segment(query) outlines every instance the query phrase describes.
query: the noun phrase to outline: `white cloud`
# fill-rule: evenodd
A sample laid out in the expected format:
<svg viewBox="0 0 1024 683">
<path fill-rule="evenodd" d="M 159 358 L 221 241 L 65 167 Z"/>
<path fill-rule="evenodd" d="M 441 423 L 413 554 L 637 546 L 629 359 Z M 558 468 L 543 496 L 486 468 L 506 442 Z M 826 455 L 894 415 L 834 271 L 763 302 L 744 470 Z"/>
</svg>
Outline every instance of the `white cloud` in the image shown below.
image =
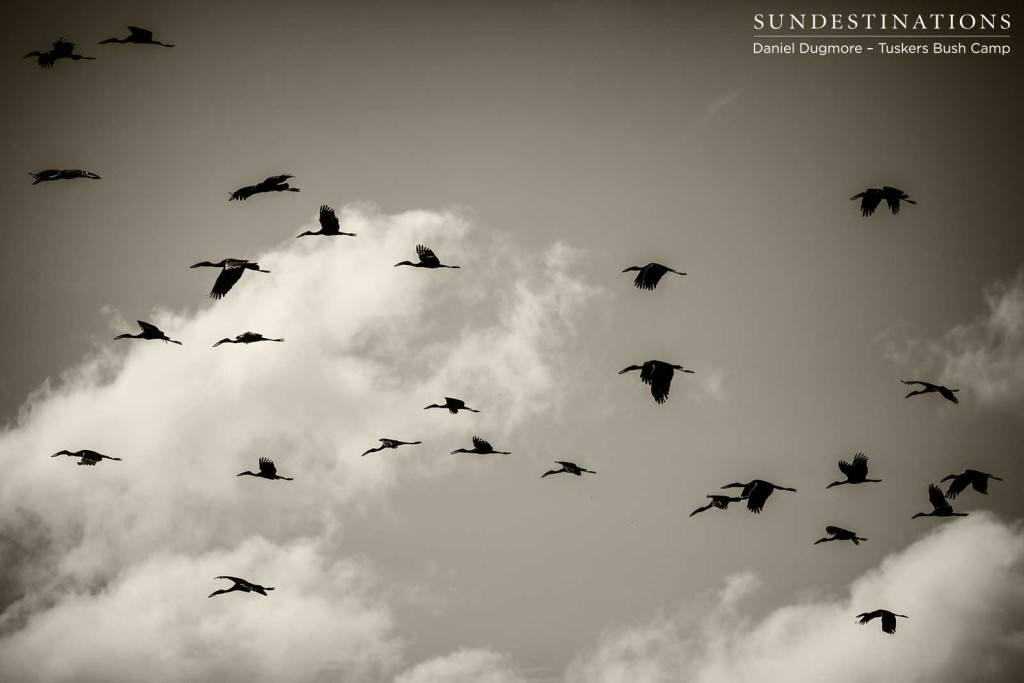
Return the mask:
<svg viewBox="0 0 1024 683">
<path fill-rule="evenodd" d="M 983 294 L 987 311 L 972 322 L 956 326 L 949 330 L 939 340 L 907 342 L 903 348 L 889 352 L 892 358 L 917 370 L 938 371 L 942 383 L 966 389 L 976 396 L 978 401 L 985 404 L 1000 404 L 1015 403 L 1024 398 L 1024 266 L 1011 280 L 998 282 L 987 288 Z"/>
<path fill-rule="evenodd" d="M 510 657 L 484 649 L 466 649 L 422 663 L 395 678 L 393 683 L 525 683 L 525 679 L 519 676 Z"/>
<path fill-rule="evenodd" d="M 559 244 L 539 254 L 525 252 L 453 214 L 417 211 L 388 216 L 358 205 L 342 210 L 343 229 L 360 233 L 357 238 L 292 238 L 262 255 L 214 254 L 253 257 L 271 274 L 247 273 L 227 296 L 195 313 L 158 311 L 146 317 L 184 346 L 136 340 L 105 343 L 85 362 L 32 396 L 15 424 L 0 436 L 5 475 L 0 482 L 0 678 L 7 680 L 138 680 L 142 669 L 147 680 L 234 680 L 236 670 L 255 680 L 316 680 L 327 669 L 350 681 L 396 656 L 385 605 L 352 601 L 352 586 L 370 581 L 373 569 L 354 565 L 343 556 L 343 521 L 352 508 L 378 504 L 402 477 L 435 475 L 453 466 L 447 451 L 468 441 L 466 422 L 422 407 L 454 395 L 485 411 L 473 419 L 473 432 L 503 435 L 561 397 L 559 379 L 574 319 L 592 291 L 573 275 L 575 252 Z M 269 598 L 233 594 L 206 602 L 215 575 L 226 573 L 279 586 Z M 462 270 L 427 270 L 392 266 L 413 256 L 416 243 L 431 245 L 444 262 L 462 265 Z M 72 459 L 47 457 L 64 448 L 97 450 L 124 460 L 79 468 Z M 212 347 L 213 341 L 249 330 L 287 339 L 285 343 Z M 234 476 L 255 467 L 260 456 L 270 456 L 291 483 Z M 422 446 L 359 457 L 383 436 L 425 442 Z M 210 290 L 216 271 L 183 269 L 183 277 L 196 279 L 197 298 Z M 112 332 L 127 332 L 123 317 L 112 314 Z M 35 657 L 47 665 L 30 676 Z M 285 672 L 268 660 L 291 665 Z"/>
<path fill-rule="evenodd" d="M 750 574 L 731 577 L 722 592 L 674 615 L 609 632 L 593 650 L 574 659 L 565 675 L 568 683 L 710 683 L 751 680 L 780 683 L 794 681 L 866 682 L 884 680 L 966 683 L 972 681 L 1015 682 L 1024 664 L 1024 535 L 1019 524 L 1009 526 L 984 513 L 938 526 L 933 532 L 854 581 L 847 596 L 805 601 L 777 608 L 758 620 L 741 614 L 739 603 L 758 583 Z M 866 627 L 855 625 L 855 614 L 884 607 L 911 617 L 900 621 L 895 637 L 881 633 L 877 620 Z"/>
</svg>

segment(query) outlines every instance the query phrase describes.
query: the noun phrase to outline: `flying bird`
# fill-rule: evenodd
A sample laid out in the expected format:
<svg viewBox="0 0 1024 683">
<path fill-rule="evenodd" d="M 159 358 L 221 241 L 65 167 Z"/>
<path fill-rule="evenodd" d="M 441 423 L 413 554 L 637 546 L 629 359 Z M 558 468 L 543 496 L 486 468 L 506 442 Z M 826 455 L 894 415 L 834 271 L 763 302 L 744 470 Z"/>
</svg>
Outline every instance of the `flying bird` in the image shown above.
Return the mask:
<svg viewBox="0 0 1024 683">
<path fill-rule="evenodd" d="M 687 274 L 675 270 L 661 264 L 652 262 L 644 266 L 634 266 L 626 268 L 621 272 L 639 271 L 634 281 L 635 287 L 646 290 L 654 290 L 657 286 L 661 279 L 666 273 L 671 272 L 684 276 Z"/>
<path fill-rule="evenodd" d="M 966 469 L 958 474 L 951 474 L 940 480 L 944 482 L 952 479 L 945 495 L 946 499 L 954 499 L 969 486 L 973 486 L 974 490 L 982 494 L 987 495 L 988 491 L 988 483 L 990 479 L 998 481 L 1003 481 L 1000 477 L 987 473 L 971 469 Z"/>
<path fill-rule="evenodd" d="M 474 445 L 473 449 L 458 449 L 451 452 L 452 455 L 459 453 L 470 453 L 483 455 L 490 454 L 510 454 L 510 452 L 503 452 L 494 450 L 491 444 L 485 440 L 477 436 L 473 436 L 472 441 Z"/>
<path fill-rule="evenodd" d="M 958 399 L 954 394 L 960 389 L 950 389 L 942 385 L 938 385 L 923 381 L 909 381 L 901 380 L 901 382 L 907 385 L 920 385 L 924 388 L 906 394 L 905 398 L 920 394 L 924 394 L 937 392 L 943 397 L 955 404 L 959 403 Z"/>
<path fill-rule="evenodd" d="M 724 495 L 708 495 L 707 497 L 712 501 L 708 504 L 698 508 L 691 512 L 689 516 L 691 517 L 701 512 L 708 510 L 712 508 L 716 508 L 724 510 L 728 509 L 729 504 L 735 502 L 741 502 L 743 498 Z"/>
<path fill-rule="evenodd" d="M 386 438 L 382 438 L 378 440 L 380 441 L 381 445 L 375 448 L 372 448 L 364 452 L 362 456 L 385 449 L 396 449 L 400 446 L 407 445 L 415 445 L 423 443 L 419 441 L 413 442 L 406 442 L 398 440 Z"/>
<path fill-rule="evenodd" d="M 277 473 L 276 466 L 272 460 L 262 456 L 259 460 L 259 472 L 246 471 L 238 474 L 235 476 L 245 476 L 245 475 L 264 478 L 271 480 L 286 480 L 290 481 L 294 478 L 280 476 Z"/>
<path fill-rule="evenodd" d="M 249 344 L 262 341 L 277 342 L 285 342 L 284 338 L 277 339 L 264 337 L 262 334 L 248 331 L 238 335 L 233 339 L 225 338 L 215 343 L 213 348 L 225 343 L 238 344 Z"/>
<path fill-rule="evenodd" d="M 97 44 L 107 44 L 112 43 L 125 44 L 129 43 L 138 44 L 147 44 L 168 47 L 174 47 L 174 44 L 167 44 L 153 40 L 153 32 L 144 28 L 132 26 L 128 26 L 130 33 L 126 38 L 119 38 L 113 37 L 101 41 Z"/>
<path fill-rule="evenodd" d="M 640 378 L 643 383 L 650 385 L 652 395 L 658 404 L 664 404 L 668 397 L 675 370 L 693 374 L 693 370 L 686 369 L 680 365 L 675 365 L 657 360 L 649 360 L 640 365 L 632 365 L 620 371 L 620 375 L 633 370 L 640 370 Z"/>
<path fill-rule="evenodd" d="M 881 617 L 881 623 L 882 631 L 887 634 L 894 634 L 896 630 L 896 617 L 909 618 L 905 615 L 895 614 L 889 610 L 879 609 L 872 612 L 868 612 L 857 615 L 859 619 L 859 624 L 864 625 L 877 617 Z"/>
<path fill-rule="evenodd" d="M 85 449 L 76 451 L 61 450 L 50 457 L 57 457 L 61 455 L 66 455 L 80 458 L 78 465 L 94 466 L 103 459 L 107 459 L 117 461 L 123 460 L 118 457 L 113 457 L 101 454 L 95 451 Z"/>
<path fill-rule="evenodd" d="M 127 333 L 116 336 L 114 340 L 129 338 L 133 338 L 153 340 L 160 340 L 171 343 L 181 345 L 181 342 L 173 340 L 167 337 L 166 334 L 157 327 L 149 323 L 139 320 L 137 322 L 141 330 L 138 334 L 129 334 Z"/>
<path fill-rule="evenodd" d="M 80 60 L 84 59 L 93 61 L 96 57 L 88 57 L 80 55 L 74 53 L 75 44 L 65 41 L 62 36 L 58 41 L 54 42 L 51 50 L 44 52 L 34 51 L 27 54 L 22 58 L 36 57 L 40 67 L 47 69 L 52 68 L 57 60 L 62 59 Z"/>
<path fill-rule="evenodd" d="M 827 526 L 826 531 L 827 537 L 817 540 L 814 544 L 833 541 L 840 541 L 847 540 L 851 541 L 858 546 L 860 541 L 867 541 L 867 538 L 859 537 L 856 533 L 837 526 Z"/>
<path fill-rule="evenodd" d="M 261 269 L 257 263 L 241 259 L 227 258 L 215 263 L 205 261 L 194 264 L 189 268 L 207 267 L 222 268 L 209 295 L 213 299 L 223 298 L 239 280 L 247 269 L 268 274 L 271 271 Z"/>
<path fill-rule="evenodd" d="M 721 489 L 734 488 L 742 488 L 741 497 L 747 500 L 747 508 L 751 513 L 759 514 L 762 510 L 767 500 L 774 490 L 780 490 L 794 492 L 798 491 L 794 488 L 779 486 L 763 480 L 759 480 L 755 479 L 747 483 L 733 483 L 722 486 Z"/>
<path fill-rule="evenodd" d="M 234 200 L 238 200 L 243 201 L 256 194 L 262 193 L 287 191 L 290 192 L 300 192 L 299 188 L 290 187 L 286 181 L 295 176 L 286 174 L 269 177 L 257 184 L 243 187 L 229 194 L 229 201 Z"/>
<path fill-rule="evenodd" d="M 231 588 L 218 590 L 210 594 L 208 597 L 211 598 L 218 595 L 235 591 L 246 592 L 254 592 L 267 597 L 267 591 L 274 590 L 274 587 L 266 587 L 252 583 L 242 578 L 227 576 L 219 576 L 215 579 L 226 579 L 235 582 Z"/>
<path fill-rule="evenodd" d="M 319 222 L 322 228 L 316 232 L 310 231 L 305 231 L 296 237 L 319 235 L 328 236 L 356 236 L 356 233 L 349 233 L 340 231 L 340 224 L 334 209 L 326 205 L 321 205 L 319 212 Z"/>
<path fill-rule="evenodd" d="M 858 484 L 868 482 L 881 482 L 882 480 L 867 478 L 868 466 L 868 457 L 862 453 L 856 453 L 852 462 L 843 461 L 839 461 L 838 465 L 840 469 L 846 476 L 846 480 L 834 481 L 825 487 L 828 488 L 845 484 Z"/>
<path fill-rule="evenodd" d="M 956 516 L 968 516 L 968 513 L 955 513 L 938 486 L 934 484 L 930 484 L 928 489 L 929 497 L 929 501 L 933 507 L 933 511 L 928 513 L 920 512 L 913 515 L 912 519 L 923 516 L 945 517 Z"/>
<path fill-rule="evenodd" d="M 424 409 L 438 408 L 447 409 L 452 414 L 456 414 L 461 410 L 465 410 L 476 413 L 480 412 L 479 410 L 473 409 L 466 406 L 464 401 L 456 398 L 449 397 L 445 397 L 445 405 L 432 404 L 425 407 Z"/>
<path fill-rule="evenodd" d="M 904 201 L 916 205 L 916 201 L 910 199 L 908 195 L 899 189 L 887 186 L 880 188 L 870 188 L 853 196 L 851 200 L 861 199 L 861 210 L 863 217 L 871 216 L 884 198 L 892 214 L 897 215 L 900 211 L 900 202 Z"/>
<path fill-rule="evenodd" d="M 432 269 L 439 268 L 460 268 L 460 266 L 442 265 L 437 257 L 431 249 L 423 245 L 416 245 L 416 251 L 420 262 L 415 263 L 408 261 L 403 261 L 395 264 L 395 267 L 406 265 L 421 268 L 428 268 Z"/>
<path fill-rule="evenodd" d="M 59 180 L 67 180 L 80 178 L 93 179 L 102 179 L 97 174 L 79 169 L 49 169 L 42 171 L 29 173 L 34 179 L 33 185 L 43 182 Z"/>
<path fill-rule="evenodd" d="M 565 473 L 573 474 L 581 477 L 583 472 L 592 473 L 596 473 L 594 471 L 582 468 L 574 463 L 566 461 L 554 461 L 563 466 L 559 469 L 546 471 L 541 477 L 542 478 L 552 474 Z"/>
</svg>

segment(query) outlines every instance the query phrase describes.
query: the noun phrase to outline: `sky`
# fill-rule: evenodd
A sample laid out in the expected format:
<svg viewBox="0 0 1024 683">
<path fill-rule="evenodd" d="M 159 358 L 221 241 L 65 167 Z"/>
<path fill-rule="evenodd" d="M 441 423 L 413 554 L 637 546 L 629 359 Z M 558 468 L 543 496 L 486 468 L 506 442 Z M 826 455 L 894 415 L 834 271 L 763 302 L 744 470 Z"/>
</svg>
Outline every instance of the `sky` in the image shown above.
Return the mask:
<svg viewBox="0 0 1024 683">
<path fill-rule="evenodd" d="M 23 681 L 391 681 L 395 683 L 793 680 L 1012 681 L 1024 665 L 1024 503 L 1012 493 L 1024 474 L 1024 247 L 1018 219 L 1020 56 L 754 56 L 752 13 L 820 11 L 818 3 L 520 2 L 54 2 L 17 4 L 3 24 L 2 278 L 3 342 L 0 364 L 0 679 Z M 969 467 L 998 475 L 986 497 L 968 490 L 953 502 L 968 518 L 910 519 L 928 508 L 927 485 Z M 723 485 L 760 478 L 799 490 L 775 493 L 759 516 L 738 507 L 687 516 Z M 270 274 L 247 273 L 222 301 L 207 298 L 216 271 L 188 266 L 228 257 L 254 259 Z M 651 358 L 686 365 L 664 406 L 625 367 Z M 903 188 L 918 204 L 864 218 L 850 195 L 882 184 Z M 50 71 L 20 57 L 64 36 L 95 61 L 60 62 Z M 654 260 L 688 273 L 641 292 L 622 269 Z M 879 484 L 825 488 L 854 453 L 865 452 Z M 301 190 L 228 203 L 229 192 L 282 172 Z M 854 615 L 882 607 L 907 615 L 894 638 L 855 623 Z M 905 400 L 903 379 L 925 379 L 960 389 L 956 406 L 933 394 Z M 235 593 L 208 599 L 226 573 L 276 588 L 268 597 Z M 95 43 L 127 33 L 126 24 L 144 26 L 175 48 Z M 321 203 L 335 207 L 349 237 L 310 237 Z M 394 268 L 424 243 L 459 270 Z M 81 167 L 103 178 L 32 184 L 29 171 Z M 182 346 L 112 337 L 135 330 L 136 319 L 155 323 Z M 123 459 L 86 468 L 51 453 L 88 448 Z M 868 542 L 813 545 L 829 524 L 856 530 Z M 235 477 L 270 456 L 290 482 Z M 898 2 L 843 11 L 954 11 L 944 4 Z M 510 455 L 449 455 L 479 435 Z M 211 346 L 250 329 L 285 343 Z M 424 443 L 360 457 L 383 437 Z M 566 459 L 597 473 L 539 477 Z M 458 396 L 480 414 L 422 409 Z M 1020 3 L 993 2 L 969 10 L 1012 14 Z"/>
</svg>

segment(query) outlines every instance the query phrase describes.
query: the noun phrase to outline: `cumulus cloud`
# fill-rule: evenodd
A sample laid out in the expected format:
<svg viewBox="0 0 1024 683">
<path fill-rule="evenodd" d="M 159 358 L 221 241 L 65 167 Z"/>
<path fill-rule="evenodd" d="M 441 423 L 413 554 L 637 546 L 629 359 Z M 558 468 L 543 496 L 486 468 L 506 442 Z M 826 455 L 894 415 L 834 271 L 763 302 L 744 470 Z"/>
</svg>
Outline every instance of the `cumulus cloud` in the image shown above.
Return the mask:
<svg viewBox="0 0 1024 683">
<path fill-rule="evenodd" d="M 984 404 L 1006 404 L 1019 402 L 1024 396 L 1024 266 L 1011 280 L 995 282 L 982 293 L 987 311 L 972 322 L 955 326 L 937 340 L 910 340 L 901 348 L 889 350 L 891 358 L 919 370 L 933 370 L 939 372 L 943 383 L 968 389 Z"/>
<path fill-rule="evenodd" d="M 757 589 L 759 582 L 750 573 L 730 577 L 721 591 L 673 615 L 608 632 L 593 649 L 575 658 L 565 676 L 567 683 L 705 683 L 752 680 L 767 682 L 820 681 L 847 683 L 887 680 L 962 683 L 976 681 L 1015 682 L 1024 666 L 1024 533 L 1019 524 L 1008 525 L 983 512 L 943 525 L 854 581 L 846 596 L 804 601 L 774 609 L 762 618 L 754 619 L 742 613 L 743 599 Z M 911 617 L 900 621 L 895 637 L 881 633 L 877 620 L 866 626 L 854 626 L 854 615 L 883 607 Z"/>
<path fill-rule="evenodd" d="M 403 477 L 435 476 L 452 466 L 446 452 L 468 440 L 465 424 L 423 406 L 456 395 L 483 411 L 472 424 L 481 435 L 507 435 L 536 412 L 559 402 L 560 375 L 576 315 L 593 291 L 573 274 L 578 253 L 559 243 L 537 254 L 525 251 L 453 213 L 418 211 L 386 216 L 367 206 L 347 206 L 341 213 L 344 228 L 360 237 L 293 239 L 260 255 L 217 254 L 254 258 L 271 274 L 248 273 L 226 297 L 195 312 L 157 311 L 147 318 L 184 346 L 148 341 L 104 342 L 87 361 L 36 392 L 0 438 L 5 475 L 0 482 L 0 676 L 5 680 L 139 680 L 214 680 L 321 680 L 330 670 L 351 681 L 392 665 L 396 652 L 387 605 L 372 600 L 373 570 L 343 557 L 343 521 L 353 508 L 379 504 Z M 234 594 L 206 600 L 221 573 L 280 587 L 269 598 Z M 392 265 L 413 256 L 416 243 L 431 245 L 444 261 L 463 269 L 431 271 Z M 124 460 L 79 468 L 71 458 L 49 459 L 51 452 L 89 448 Z M 402 450 L 358 457 L 381 437 L 424 441 L 410 458 Z M 234 475 L 255 468 L 261 456 L 271 457 L 290 482 L 272 482 Z M 212 346 L 213 342 L 249 330 L 286 339 L 286 343 Z M 182 276 L 195 279 L 197 299 L 210 290 L 216 271 L 183 269 Z M 126 332 L 124 317 L 110 312 L 112 332 Z"/>
</svg>

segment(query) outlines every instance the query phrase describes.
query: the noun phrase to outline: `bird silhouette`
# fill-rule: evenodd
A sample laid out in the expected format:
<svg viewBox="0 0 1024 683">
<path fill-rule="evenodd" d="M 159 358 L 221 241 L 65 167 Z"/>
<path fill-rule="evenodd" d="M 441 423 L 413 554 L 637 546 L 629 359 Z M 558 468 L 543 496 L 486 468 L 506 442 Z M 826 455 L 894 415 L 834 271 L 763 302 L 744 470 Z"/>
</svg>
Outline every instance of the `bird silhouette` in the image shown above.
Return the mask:
<svg viewBox="0 0 1024 683">
<path fill-rule="evenodd" d="M 494 450 L 491 444 L 485 440 L 477 436 L 473 436 L 472 441 L 474 445 L 473 449 L 468 450 L 464 449 L 458 449 L 451 452 L 452 455 L 459 453 L 468 453 L 484 455 L 489 454 L 510 454 L 510 452 L 503 452 Z"/>
<path fill-rule="evenodd" d="M 406 265 L 414 267 L 435 269 L 436 268 L 451 268 L 456 269 L 461 267 L 441 264 L 438 258 L 430 248 L 420 244 L 416 246 L 416 249 L 419 260 L 416 264 L 410 261 L 403 261 L 395 264 L 395 267 Z"/>
<path fill-rule="evenodd" d="M 582 468 L 574 463 L 566 461 L 554 461 L 563 466 L 559 469 L 546 471 L 541 477 L 542 478 L 552 474 L 565 473 L 573 474 L 577 476 L 582 476 L 582 473 L 596 473 L 594 471 Z"/>
<path fill-rule="evenodd" d="M 45 52 L 34 51 L 27 54 L 22 58 L 36 57 L 38 65 L 45 69 L 49 69 L 53 67 L 56 61 L 61 59 L 82 60 L 94 60 L 96 57 L 87 57 L 74 53 L 75 43 L 67 42 L 62 36 L 59 40 L 53 43 L 53 48 Z"/>
<path fill-rule="evenodd" d="M 856 533 L 837 526 L 827 526 L 826 531 L 827 537 L 817 540 L 814 544 L 833 541 L 840 541 L 847 540 L 851 541 L 858 546 L 860 541 L 867 541 L 867 538 L 859 537 Z"/>
<path fill-rule="evenodd" d="M 973 486 L 974 490 L 982 494 L 987 495 L 988 491 L 988 483 L 990 479 L 998 481 L 1003 481 L 1000 477 L 987 473 L 971 469 L 966 469 L 958 474 L 951 474 L 943 478 L 941 482 L 952 480 L 946 492 L 945 497 L 950 500 L 954 499 L 969 486 Z"/>
<path fill-rule="evenodd" d="M 227 258 L 215 263 L 207 261 L 194 264 L 189 268 L 207 267 L 222 268 L 221 272 L 218 276 L 209 295 L 213 299 L 223 298 L 239 280 L 247 269 L 268 274 L 271 271 L 261 269 L 257 263 L 241 259 Z"/>
<path fill-rule="evenodd" d="M 382 438 L 378 440 L 380 441 L 381 445 L 375 448 L 372 448 L 364 452 L 362 456 L 385 449 L 396 449 L 400 446 L 407 445 L 415 445 L 423 443 L 419 441 L 413 442 L 406 442 L 398 440 L 386 438 Z"/>
<path fill-rule="evenodd" d="M 103 459 L 107 459 L 117 461 L 123 460 L 118 457 L 113 457 L 101 454 L 92 450 L 85 449 L 76 451 L 61 450 L 50 457 L 57 457 L 63 455 L 80 458 L 78 465 L 94 466 Z"/>
<path fill-rule="evenodd" d="M 856 453 L 852 462 L 843 461 L 839 461 L 838 465 L 840 469 L 846 476 L 846 480 L 834 481 L 825 487 L 828 488 L 845 484 L 858 484 L 868 482 L 880 482 L 883 480 L 867 478 L 868 466 L 868 457 L 862 453 Z"/>
<path fill-rule="evenodd" d="M 479 410 L 473 409 L 466 406 L 464 401 L 456 398 L 449 397 L 445 397 L 445 405 L 432 404 L 425 407 L 424 409 L 438 408 L 447 409 L 452 414 L 456 414 L 461 410 L 465 410 L 476 413 L 480 412 Z"/>
<path fill-rule="evenodd" d="M 663 276 L 667 273 L 670 272 L 684 276 L 687 274 L 675 270 L 661 264 L 652 262 L 644 266 L 634 266 L 626 268 L 621 272 L 639 271 L 634 280 L 635 287 L 645 290 L 654 290 Z"/>
<path fill-rule="evenodd" d="M 259 460 L 259 472 L 246 471 L 238 474 L 235 476 L 251 476 L 265 478 L 271 480 L 285 480 L 292 481 L 293 478 L 281 476 L 277 474 L 276 466 L 272 460 L 262 456 Z"/>
<path fill-rule="evenodd" d="M 857 615 L 859 619 L 859 624 L 864 625 L 877 617 L 881 617 L 881 627 L 883 632 L 890 635 L 895 633 L 896 629 L 896 617 L 909 618 L 905 615 L 895 614 L 889 610 L 879 609 L 872 612 L 868 612 Z"/>
<path fill-rule="evenodd" d="M 652 396 L 659 405 L 665 403 L 668 397 L 675 369 L 685 373 L 693 374 L 694 370 L 689 370 L 680 365 L 676 365 L 657 360 L 649 360 L 640 365 L 632 365 L 620 371 L 620 375 L 633 370 L 640 370 L 640 378 L 643 383 L 650 386 Z"/>
<path fill-rule="evenodd" d="M 48 181 L 78 179 L 78 178 L 95 179 L 102 179 L 97 174 L 79 169 L 48 169 L 43 171 L 29 173 L 34 179 L 33 185 Z"/>
<path fill-rule="evenodd" d="M 759 514 L 762 510 L 767 500 L 771 495 L 774 490 L 780 490 L 794 492 L 798 491 L 794 488 L 779 486 L 763 480 L 756 479 L 746 483 L 740 483 L 736 482 L 722 486 L 721 489 L 734 488 L 742 488 L 741 497 L 747 500 L 747 508 L 751 513 Z"/>
<path fill-rule="evenodd" d="M 923 516 L 945 517 L 956 516 L 968 516 L 968 513 L 955 513 L 937 485 L 933 484 L 929 484 L 928 492 L 929 496 L 929 501 L 933 507 L 933 511 L 928 513 L 920 512 L 913 515 L 912 519 Z"/>
<path fill-rule="evenodd" d="M 285 342 L 284 338 L 277 339 L 264 337 L 262 334 L 248 331 L 238 335 L 234 339 L 225 338 L 220 340 L 213 345 L 213 348 L 225 343 L 238 344 L 249 344 L 262 341 L 277 342 Z"/>
<path fill-rule="evenodd" d="M 892 214 L 897 215 L 900 211 L 900 202 L 904 201 L 916 205 L 916 201 L 910 199 L 908 195 L 899 189 L 888 186 L 880 188 L 869 188 L 863 192 L 857 194 L 850 198 L 852 200 L 861 199 L 861 210 L 863 217 L 871 216 L 877 208 L 884 198 Z"/>
<path fill-rule="evenodd" d="M 340 231 L 340 224 L 334 209 L 326 205 L 321 205 L 319 212 L 319 222 L 322 228 L 316 232 L 310 231 L 305 231 L 296 237 L 319 235 L 328 236 L 356 236 L 356 233 L 349 233 Z"/>
<path fill-rule="evenodd" d="M 739 502 L 744 499 L 740 497 L 733 497 L 725 495 L 708 495 L 707 497 L 712 501 L 704 506 L 696 509 L 690 513 L 689 518 L 697 514 L 712 508 L 716 508 L 724 510 L 728 509 L 729 504 L 735 502 Z"/>
<path fill-rule="evenodd" d="M 244 201 L 256 194 L 263 193 L 288 191 L 289 192 L 300 192 L 299 188 L 290 187 L 286 181 L 295 176 L 288 174 L 280 175 L 269 177 L 257 184 L 243 187 L 229 194 L 229 201 L 234 200 Z"/>
<path fill-rule="evenodd" d="M 925 388 L 919 390 L 913 391 L 907 394 L 904 398 L 909 398 L 915 395 L 931 393 L 937 392 L 943 397 L 955 404 L 960 403 L 954 393 L 959 391 L 959 389 L 950 389 L 942 385 L 938 385 L 923 381 L 911 381 L 901 380 L 901 382 L 907 385 L 920 385 Z"/>
<path fill-rule="evenodd" d="M 176 341 L 168 338 L 164 332 L 154 325 L 140 320 L 137 322 L 141 330 L 138 334 L 129 334 L 127 333 L 116 336 L 114 340 L 129 338 L 133 338 L 153 340 L 161 340 L 167 343 L 171 343 L 181 345 L 181 341 Z"/>
<path fill-rule="evenodd" d="M 127 37 L 123 38 L 112 37 L 101 41 L 97 44 L 108 44 L 112 43 L 123 44 L 143 44 L 156 45 L 166 47 L 174 47 L 174 44 L 167 44 L 153 40 L 153 32 L 144 28 L 132 26 L 128 26 L 130 33 Z"/>
<path fill-rule="evenodd" d="M 267 591 L 274 590 L 274 587 L 266 587 L 253 583 L 241 578 L 228 576 L 219 576 L 214 579 L 226 579 L 234 582 L 233 586 L 228 589 L 223 589 L 215 591 L 208 596 L 208 599 L 221 594 L 237 591 L 249 593 L 253 592 L 267 597 Z"/>
</svg>

